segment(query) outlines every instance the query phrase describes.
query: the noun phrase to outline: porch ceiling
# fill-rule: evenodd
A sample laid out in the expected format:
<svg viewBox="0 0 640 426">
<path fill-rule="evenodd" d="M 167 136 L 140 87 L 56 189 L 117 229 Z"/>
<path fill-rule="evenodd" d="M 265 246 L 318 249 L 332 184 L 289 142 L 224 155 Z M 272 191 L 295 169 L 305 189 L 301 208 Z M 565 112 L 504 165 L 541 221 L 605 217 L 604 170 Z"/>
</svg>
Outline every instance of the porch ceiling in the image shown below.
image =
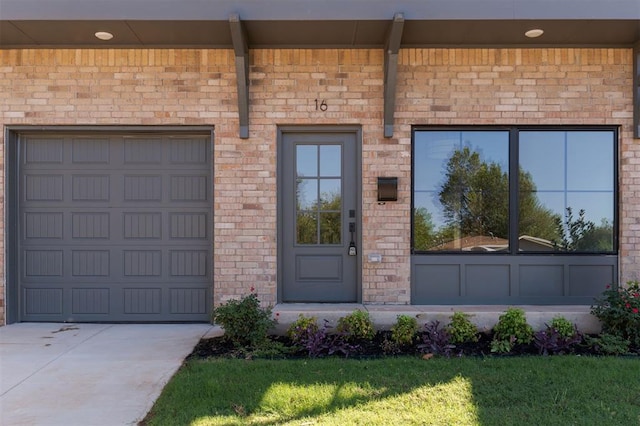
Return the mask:
<svg viewBox="0 0 640 426">
<path fill-rule="evenodd" d="M 89 47 L 176 47 L 233 48 L 229 19 L 236 14 L 243 23 L 249 48 L 321 48 L 326 47 L 379 48 L 384 46 L 391 21 L 396 13 L 401 13 L 405 20 L 400 47 L 458 46 L 462 47 L 485 46 L 631 46 L 640 40 L 640 0 L 380 0 L 43 0 L 0 0 L 0 48 Z M 545 31 L 541 37 L 534 39 L 525 38 L 524 31 L 538 27 Z M 95 31 L 107 31 L 114 34 L 114 38 L 106 42 L 94 38 Z"/>
<path fill-rule="evenodd" d="M 151 47 L 233 48 L 229 25 L 229 21 L 207 21 L 203 20 L 185 21 L 169 20 L 165 21 L 99 20 L 42 20 L 0 21 L 0 48 L 26 48 L 71 47 L 96 48 L 130 47 L 134 48 Z M 634 20 L 450 20 L 406 20 L 401 42 L 401 47 L 425 47 L 448 46 L 472 47 L 477 46 L 521 46 L 526 47 L 549 46 L 631 46 L 640 39 L 640 20 Z M 296 20 L 250 21 L 243 20 L 249 48 L 319 48 L 334 47 L 362 48 L 383 47 L 392 15 L 386 20 L 300 21 Z M 533 28 L 542 28 L 545 32 L 540 38 L 532 39 L 525 37 L 524 32 Z M 95 39 L 95 31 L 106 31 L 114 34 L 114 38 L 106 42 Z"/>
</svg>

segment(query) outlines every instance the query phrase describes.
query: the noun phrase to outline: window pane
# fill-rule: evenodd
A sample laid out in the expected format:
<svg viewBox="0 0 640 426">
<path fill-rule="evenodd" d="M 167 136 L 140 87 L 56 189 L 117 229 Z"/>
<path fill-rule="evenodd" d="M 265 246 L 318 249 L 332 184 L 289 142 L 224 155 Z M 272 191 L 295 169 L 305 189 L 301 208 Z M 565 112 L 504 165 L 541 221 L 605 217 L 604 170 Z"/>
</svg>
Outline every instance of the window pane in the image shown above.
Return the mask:
<svg viewBox="0 0 640 426">
<path fill-rule="evenodd" d="M 317 208 L 318 198 L 318 179 L 300 179 L 300 177 L 297 181 L 297 189 L 296 193 L 297 201 L 297 210 L 312 210 Z"/>
<path fill-rule="evenodd" d="M 315 177 L 318 176 L 318 147 L 315 145 L 298 145 L 296 148 L 296 164 L 297 176 Z"/>
<path fill-rule="evenodd" d="M 341 240 L 341 217 L 340 213 L 320 213 L 320 244 L 340 244 Z"/>
<path fill-rule="evenodd" d="M 565 185 L 565 146 L 564 142 L 565 136 L 565 132 L 537 131 L 519 132 L 520 181 L 525 173 L 528 179 L 535 184 L 536 189 L 540 191 L 563 190 Z"/>
<path fill-rule="evenodd" d="M 296 223 L 297 233 L 297 244 L 317 244 L 318 240 L 317 236 L 318 232 L 317 214 L 312 212 L 306 212 L 302 211 L 297 213 Z"/>
<path fill-rule="evenodd" d="M 608 131 L 524 132 L 520 133 L 519 220 L 519 251 L 543 251 L 610 252 L 614 250 L 614 151 L 615 147 L 614 132 Z"/>
<path fill-rule="evenodd" d="M 320 147 L 320 176 L 332 176 L 337 177 L 341 176 L 341 145 L 324 145 Z"/>
<path fill-rule="evenodd" d="M 508 173 L 509 133 L 505 131 L 462 131 L 458 132 L 422 131 L 416 133 L 414 148 L 416 155 L 414 162 L 414 246 L 416 250 L 492 251 L 508 249 L 508 199 L 509 182 Z"/>
<path fill-rule="evenodd" d="M 571 244 L 574 251 L 613 251 L 613 234 L 614 198 L 612 192 L 570 192 L 567 196 L 567 205 L 571 210 L 573 217 L 570 223 L 575 224 L 585 223 L 577 229 L 582 232 L 573 237 L 569 231 L 567 238 Z M 584 213 L 581 220 L 580 211 Z M 565 212 L 565 223 L 567 218 Z M 567 222 L 564 227 L 567 228 Z"/>
<path fill-rule="evenodd" d="M 614 162 L 611 132 L 570 132 L 567 136 L 567 190 L 585 190 L 589 191 L 598 190 L 613 191 L 613 170 Z"/>
<path fill-rule="evenodd" d="M 326 211 L 328 210 L 341 211 L 341 179 L 322 179 L 320 182 L 320 209 Z"/>
<path fill-rule="evenodd" d="M 460 144 L 460 132 L 428 131 L 423 132 L 416 132 L 414 148 L 414 184 L 416 190 L 435 190 L 442 185 L 447 161 Z"/>
</svg>

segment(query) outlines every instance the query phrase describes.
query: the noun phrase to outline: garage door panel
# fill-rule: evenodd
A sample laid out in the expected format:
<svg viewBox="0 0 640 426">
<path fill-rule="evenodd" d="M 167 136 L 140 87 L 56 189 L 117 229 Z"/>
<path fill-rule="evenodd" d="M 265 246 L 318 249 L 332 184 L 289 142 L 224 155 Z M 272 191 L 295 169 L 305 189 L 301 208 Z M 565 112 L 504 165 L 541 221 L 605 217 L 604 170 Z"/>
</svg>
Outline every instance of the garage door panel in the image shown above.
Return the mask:
<svg viewBox="0 0 640 426">
<path fill-rule="evenodd" d="M 24 200 L 29 201 L 60 202 L 64 201 L 64 178 L 62 175 L 54 174 L 28 174 L 24 176 Z"/>
<path fill-rule="evenodd" d="M 63 162 L 64 154 L 64 139 L 51 137 L 47 138 L 34 137 L 29 139 L 24 145 L 24 150 L 23 157 L 26 164 L 60 164 Z"/>
<path fill-rule="evenodd" d="M 124 164 L 146 165 L 151 164 L 162 165 L 163 149 L 159 149 L 159 147 L 163 147 L 162 138 L 152 138 L 150 139 L 135 139 L 125 140 L 124 145 Z"/>
<path fill-rule="evenodd" d="M 73 164 L 80 165 L 109 165 L 111 156 L 110 153 L 110 140 L 107 138 L 74 138 L 72 141 L 72 156 L 71 160 Z"/>
<path fill-rule="evenodd" d="M 126 240 L 138 239 L 149 240 L 158 240 L 162 239 L 162 214 L 155 212 L 122 212 L 123 224 L 123 238 Z"/>
<path fill-rule="evenodd" d="M 111 231 L 110 220 L 110 213 L 100 212 L 73 212 L 69 214 L 71 221 L 71 239 L 85 239 L 96 240 L 94 239 L 107 240 L 110 238 Z"/>
<path fill-rule="evenodd" d="M 75 174 L 71 176 L 71 195 L 72 193 L 71 200 L 75 202 L 93 201 L 100 202 L 107 202 L 111 201 L 110 176 L 102 174 L 85 174 L 79 175 Z"/>
<path fill-rule="evenodd" d="M 86 135 L 78 137 L 44 137 L 22 140 L 26 159 L 18 176 L 22 198 L 19 206 L 20 228 L 20 282 L 22 302 L 21 321 L 207 321 L 212 288 L 212 193 L 209 137 L 174 138 L 165 136 L 142 138 Z"/>
<path fill-rule="evenodd" d="M 208 160 L 207 141 L 202 139 L 198 140 L 178 138 L 173 138 L 170 143 L 170 147 L 169 162 L 172 164 L 184 165 L 185 164 L 206 164 Z"/>
<path fill-rule="evenodd" d="M 89 314 L 100 315 L 108 315 L 110 312 L 110 308 L 109 304 L 110 300 L 110 288 L 72 288 L 72 302 L 71 313 L 75 315 L 85 315 Z"/>
<path fill-rule="evenodd" d="M 57 288 L 52 286 L 45 288 L 28 288 L 24 289 L 23 294 L 24 305 L 23 308 L 26 315 L 33 315 L 37 317 L 43 315 L 58 316 L 63 314 L 63 288 Z"/>
<path fill-rule="evenodd" d="M 35 211 L 33 212 L 25 212 L 24 217 L 24 238 L 29 240 L 38 239 L 63 239 L 63 222 L 64 216 L 62 212 L 48 211 Z"/>
</svg>

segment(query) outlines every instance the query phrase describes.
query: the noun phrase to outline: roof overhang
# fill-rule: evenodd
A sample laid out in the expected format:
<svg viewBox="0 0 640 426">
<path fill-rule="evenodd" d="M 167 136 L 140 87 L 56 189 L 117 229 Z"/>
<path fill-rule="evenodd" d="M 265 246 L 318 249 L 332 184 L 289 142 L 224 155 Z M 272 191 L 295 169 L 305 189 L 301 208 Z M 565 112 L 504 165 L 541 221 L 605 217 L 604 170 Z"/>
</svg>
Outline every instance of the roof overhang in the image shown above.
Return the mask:
<svg viewBox="0 0 640 426">
<path fill-rule="evenodd" d="M 517 46 L 528 47 L 551 46 L 632 46 L 640 40 L 640 0 L 310 0 L 0 0 L 0 48 L 93 47 L 171 47 L 234 48 L 229 21 L 230 16 L 237 16 L 242 20 L 249 48 L 325 48 L 379 48 L 385 45 L 390 20 L 400 12 L 405 19 L 401 47 L 466 47 Z M 525 38 L 524 31 L 538 27 L 545 31 L 542 37 L 534 39 Z M 93 37 L 96 31 L 106 31 L 114 34 L 114 39 L 104 42 Z"/>
</svg>

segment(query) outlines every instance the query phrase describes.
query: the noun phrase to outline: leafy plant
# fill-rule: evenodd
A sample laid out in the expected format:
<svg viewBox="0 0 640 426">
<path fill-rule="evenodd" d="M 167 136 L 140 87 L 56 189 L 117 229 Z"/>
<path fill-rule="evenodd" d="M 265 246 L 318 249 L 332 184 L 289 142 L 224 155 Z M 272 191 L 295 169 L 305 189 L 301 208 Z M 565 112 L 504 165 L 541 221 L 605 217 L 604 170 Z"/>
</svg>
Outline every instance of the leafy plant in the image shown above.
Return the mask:
<svg viewBox="0 0 640 426">
<path fill-rule="evenodd" d="M 359 339 L 368 340 L 372 340 L 375 335 L 375 329 L 368 312 L 359 310 L 355 310 L 354 312 L 344 317 L 339 318 L 337 326 L 337 331 L 346 335 L 349 340 L 355 340 Z"/>
<path fill-rule="evenodd" d="M 615 288 L 608 286 L 604 292 L 602 298 L 596 299 L 595 303 L 591 308 L 591 313 L 601 321 L 603 332 L 618 336 L 624 340 L 628 340 L 631 344 L 640 350 L 640 283 L 636 280 L 627 282 L 627 286 Z"/>
<path fill-rule="evenodd" d="M 440 321 L 435 320 L 425 324 L 425 332 L 423 335 L 423 343 L 418 345 L 418 348 L 424 353 L 428 353 L 450 357 L 456 346 L 451 341 L 451 337 L 446 327 L 440 327 Z"/>
<path fill-rule="evenodd" d="M 391 328 L 391 335 L 392 341 L 399 345 L 407 345 L 411 344 L 415 341 L 418 330 L 418 324 L 416 318 L 408 315 L 397 315 L 396 323 Z"/>
<path fill-rule="evenodd" d="M 463 312 L 454 312 L 451 317 L 451 321 L 447 327 L 447 329 L 451 337 L 451 343 L 458 344 L 470 342 L 477 342 L 479 338 L 478 336 L 479 332 L 477 326 L 470 321 L 470 316 Z"/>
<path fill-rule="evenodd" d="M 317 327 L 316 323 L 305 322 L 304 329 L 301 328 L 298 334 L 299 338 L 299 343 L 307 352 L 309 357 L 315 358 L 327 355 L 341 354 L 347 357 L 358 350 L 358 346 L 350 344 L 347 340 L 346 335 L 342 333 L 329 333 L 330 327 L 327 320 L 324 320 L 324 324 L 322 328 Z"/>
<path fill-rule="evenodd" d="M 546 329 L 538 331 L 534 335 L 534 342 L 539 351 L 539 353 L 544 355 L 555 354 L 561 354 L 570 352 L 575 345 L 579 344 L 582 340 L 582 335 L 578 332 L 577 327 L 569 323 L 571 330 L 570 332 L 563 328 L 557 328 L 552 325 L 547 325 Z M 566 325 L 563 321 L 555 321 L 562 327 Z"/>
<path fill-rule="evenodd" d="M 300 345 L 307 341 L 310 335 L 317 333 L 319 329 L 316 317 L 310 317 L 300 314 L 297 320 L 291 323 L 287 330 L 287 335 L 295 345 Z"/>
<path fill-rule="evenodd" d="M 261 307 L 257 296 L 254 292 L 238 300 L 231 300 L 213 310 L 212 316 L 214 323 L 220 324 L 224 330 L 224 338 L 230 341 L 235 347 L 250 348 L 258 348 L 267 343 L 269 331 L 274 327 L 277 322 L 271 315 L 272 311 L 271 307 Z"/>
<path fill-rule="evenodd" d="M 555 329 L 560 336 L 568 338 L 574 336 L 577 332 L 577 326 L 565 318 L 561 316 L 557 316 L 551 319 L 550 325 L 547 325 L 547 329 L 551 328 Z"/>
<path fill-rule="evenodd" d="M 585 336 L 585 343 L 596 352 L 603 355 L 623 355 L 629 353 L 630 342 L 618 335 L 606 333 L 603 333 L 595 337 Z"/>
<path fill-rule="evenodd" d="M 505 354 L 511 352 L 511 351 L 515 345 L 516 338 L 512 335 L 509 339 L 505 339 L 501 340 L 493 339 L 490 345 L 490 349 L 492 353 Z"/>
<path fill-rule="evenodd" d="M 525 314 L 523 310 L 519 308 L 509 307 L 505 313 L 500 316 L 498 322 L 493 328 L 494 336 L 494 340 L 510 340 L 515 337 L 514 344 L 527 344 L 531 342 L 533 338 L 533 328 L 527 323 Z"/>
</svg>

